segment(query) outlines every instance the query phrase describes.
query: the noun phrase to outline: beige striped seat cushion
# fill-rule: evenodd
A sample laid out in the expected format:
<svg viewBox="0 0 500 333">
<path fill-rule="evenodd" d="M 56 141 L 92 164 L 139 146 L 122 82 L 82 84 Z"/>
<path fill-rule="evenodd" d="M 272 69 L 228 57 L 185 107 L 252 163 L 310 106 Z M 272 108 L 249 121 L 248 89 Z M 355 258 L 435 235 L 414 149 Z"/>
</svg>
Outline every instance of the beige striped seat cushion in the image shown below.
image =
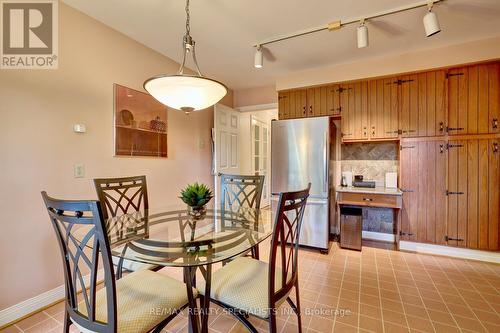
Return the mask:
<svg viewBox="0 0 500 333">
<path fill-rule="evenodd" d="M 147 264 L 134 261 L 126 259 L 123 260 L 123 266 L 122 264 L 123 269 L 133 272 L 143 270 L 152 270 L 158 266 L 155 265 Z M 116 256 L 112 256 L 112 260 L 114 265 L 118 266 L 119 262 L 121 258 Z"/>
<path fill-rule="evenodd" d="M 269 264 L 258 260 L 247 257 L 239 257 L 212 273 L 211 298 L 264 319 L 269 318 L 268 277 Z M 281 288 L 281 269 L 277 267 L 275 279 L 275 290 Z M 200 294 L 205 295 L 205 285 L 201 284 L 199 288 Z M 286 300 L 286 295 L 276 305 L 277 308 L 282 302 Z"/>
<path fill-rule="evenodd" d="M 147 332 L 164 320 L 169 314 L 182 307 L 188 302 L 186 286 L 184 283 L 159 273 L 145 270 L 129 274 L 116 281 L 118 333 L 130 333 Z M 96 293 L 96 320 L 103 322 L 107 322 L 106 301 L 105 289 L 103 288 Z M 85 315 L 87 312 L 84 302 L 79 302 L 79 311 Z M 86 333 L 90 331 L 75 324 L 81 332 Z"/>
</svg>

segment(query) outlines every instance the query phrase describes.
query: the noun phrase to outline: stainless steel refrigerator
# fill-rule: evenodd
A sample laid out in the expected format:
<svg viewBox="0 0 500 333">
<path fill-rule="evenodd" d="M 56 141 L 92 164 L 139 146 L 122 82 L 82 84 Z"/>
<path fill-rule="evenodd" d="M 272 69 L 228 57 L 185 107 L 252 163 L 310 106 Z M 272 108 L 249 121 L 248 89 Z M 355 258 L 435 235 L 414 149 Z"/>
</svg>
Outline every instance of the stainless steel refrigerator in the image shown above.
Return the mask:
<svg viewBox="0 0 500 333">
<path fill-rule="evenodd" d="M 311 188 L 303 220 L 299 241 L 300 245 L 317 248 L 323 251 L 328 251 L 329 233 L 329 212 L 330 192 L 329 188 L 330 134 L 330 125 L 328 117 L 273 121 L 271 135 L 271 166 L 272 170 L 271 189 L 273 210 L 277 205 L 279 192 L 298 190 L 306 187 L 310 181 Z"/>
</svg>

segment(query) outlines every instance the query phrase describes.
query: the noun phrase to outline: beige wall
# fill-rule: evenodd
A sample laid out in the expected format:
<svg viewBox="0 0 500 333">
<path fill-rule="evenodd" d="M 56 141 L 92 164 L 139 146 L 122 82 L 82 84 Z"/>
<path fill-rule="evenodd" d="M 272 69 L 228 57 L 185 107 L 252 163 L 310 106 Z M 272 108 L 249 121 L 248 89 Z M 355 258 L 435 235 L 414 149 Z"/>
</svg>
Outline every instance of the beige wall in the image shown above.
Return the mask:
<svg viewBox="0 0 500 333">
<path fill-rule="evenodd" d="M 270 86 L 265 86 L 261 87 L 238 90 L 234 91 L 234 108 L 245 106 L 259 105 L 266 104 L 277 103 L 277 93 L 274 85 Z"/>
<path fill-rule="evenodd" d="M 453 65 L 500 58 L 500 37 L 496 37 L 488 39 L 476 41 L 434 49 L 399 55 L 392 56 L 388 56 L 381 58 L 337 65 L 332 67 L 322 68 L 297 72 L 277 78 L 276 83 L 276 91 L 335 82 L 339 82 L 394 74 L 412 71 L 416 71 Z"/>
<path fill-rule="evenodd" d="M 187 182 L 200 181 L 213 185 L 210 170 L 210 132 L 213 122 L 213 110 L 207 110 L 186 116 L 181 112 L 170 110 L 168 114 L 169 159 L 139 158 L 113 158 L 113 82 L 140 90 L 146 78 L 159 73 L 175 72 L 178 67 L 176 63 L 61 3 L 60 8 L 60 64 L 58 70 L 40 70 L 36 71 L 0 70 L 0 181 L 2 188 L 0 195 L 0 310 L 61 285 L 63 281 L 61 260 L 55 237 L 39 192 L 44 189 L 57 198 L 95 198 L 92 179 L 96 177 L 119 176 L 146 174 L 148 181 L 151 207 L 177 201 L 177 193 Z M 86 177 L 82 179 L 73 178 L 74 163 L 85 163 Z M 76 123 L 87 124 L 87 134 L 74 134 L 71 127 Z M 225 100 L 232 104 L 232 95 Z M 201 149 L 200 141 L 205 143 Z"/>
</svg>

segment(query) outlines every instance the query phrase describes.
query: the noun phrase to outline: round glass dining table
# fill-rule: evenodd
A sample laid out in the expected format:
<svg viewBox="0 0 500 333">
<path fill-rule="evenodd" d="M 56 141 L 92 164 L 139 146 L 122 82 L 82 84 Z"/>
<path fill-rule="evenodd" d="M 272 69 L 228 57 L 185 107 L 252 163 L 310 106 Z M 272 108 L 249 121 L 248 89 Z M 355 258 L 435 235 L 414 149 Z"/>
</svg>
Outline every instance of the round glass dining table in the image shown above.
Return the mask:
<svg viewBox="0 0 500 333">
<path fill-rule="evenodd" d="M 225 261 L 248 252 L 253 248 L 272 234 L 273 216 L 272 211 L 267 209 L 261 210 L 240 207 L 224 209 L 217 209 L 211 206 L 203 212 L 194 213 L 183 206 L 169 206 L 164 208 L 144 210 L 111 218 L 106 221 L 106 227 L 112 255 L 120 259 L 117 270 L 121 271 L 124 260 L 159 266 L 165 266 L 182 267 L 189 300 L 189 331 L 194 332 L 208 332 L 209 297 L 202 298 L 201 311 L 197 307 L 193 289 L 196 285 L 196 270 L 200 270 L 205 280 L 205 295 L 210 295 L 211 276 L 212 264 Z M 74 233 L 83 237 L 86 233 L 83 231 Z"/>
</svg>

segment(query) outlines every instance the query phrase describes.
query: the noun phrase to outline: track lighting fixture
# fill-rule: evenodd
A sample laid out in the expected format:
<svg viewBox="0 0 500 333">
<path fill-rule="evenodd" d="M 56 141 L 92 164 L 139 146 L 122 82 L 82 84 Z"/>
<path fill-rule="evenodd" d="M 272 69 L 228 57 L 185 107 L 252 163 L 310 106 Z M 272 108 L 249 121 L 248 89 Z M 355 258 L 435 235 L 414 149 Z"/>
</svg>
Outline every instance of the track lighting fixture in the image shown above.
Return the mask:
<svg viewBox="0 0 500 333">
<path fill-rule="evenodd" d="M 418 2 L 390 9 L 385 10 L 361 17 L 350 18 L 343 20 L 336 20 L 320 26 L 313 27 L 295 32 L 278 36 L 261 41 L 253 45 L 256 49 L 254 64 L 255 68 L 262 68 L 262 55 L 261 48 L 267 45 L 284 41 L 290 39 L 324 31 L 336 31 L 348 25 L 354 24 L 358 24 L 357 31 L 357 44 L 358 48 L 363 48 L 369 46 L 369 39 L 368 28 L 364 25 L 365 21 L 375 19 L 424 7 L 428 7 L 428 12 L 423 19 L 423 23 L 425 28 L 426 36 L 429 37 L 441 31 L 437 16 L 432 10 L 432 6 L 445 0 L 415 0 Z"/>
<path fill-rule="evenodd" d="M 259 69 L 263 67 L 263 56 L 262 49 L 260 45 L 259 44 L 256 48 L 256 51 L 254 57 L 254 67 Z"/>
<path fill-rule="evenodd" d="M 433 6 L 433 2 L 429 0 L 428 7 L 428 11 L 426 15 L 424 16 L 423 21 L 424 26 L 427 38 L 428 37 L 433 36 L 441 31 L 439 23 L 437 16 L 432 10 Z"/>
<path fill-rule="evenodd" d="M 365 24 L 365 20 L 363 18 L 361 21 L 360 19 L 360 24 L 357 29 L 357 47 L 360 48 L 364 48 L 368 46 L 369 44 L 369 40 L 368 29 Z"/>
</svg>

